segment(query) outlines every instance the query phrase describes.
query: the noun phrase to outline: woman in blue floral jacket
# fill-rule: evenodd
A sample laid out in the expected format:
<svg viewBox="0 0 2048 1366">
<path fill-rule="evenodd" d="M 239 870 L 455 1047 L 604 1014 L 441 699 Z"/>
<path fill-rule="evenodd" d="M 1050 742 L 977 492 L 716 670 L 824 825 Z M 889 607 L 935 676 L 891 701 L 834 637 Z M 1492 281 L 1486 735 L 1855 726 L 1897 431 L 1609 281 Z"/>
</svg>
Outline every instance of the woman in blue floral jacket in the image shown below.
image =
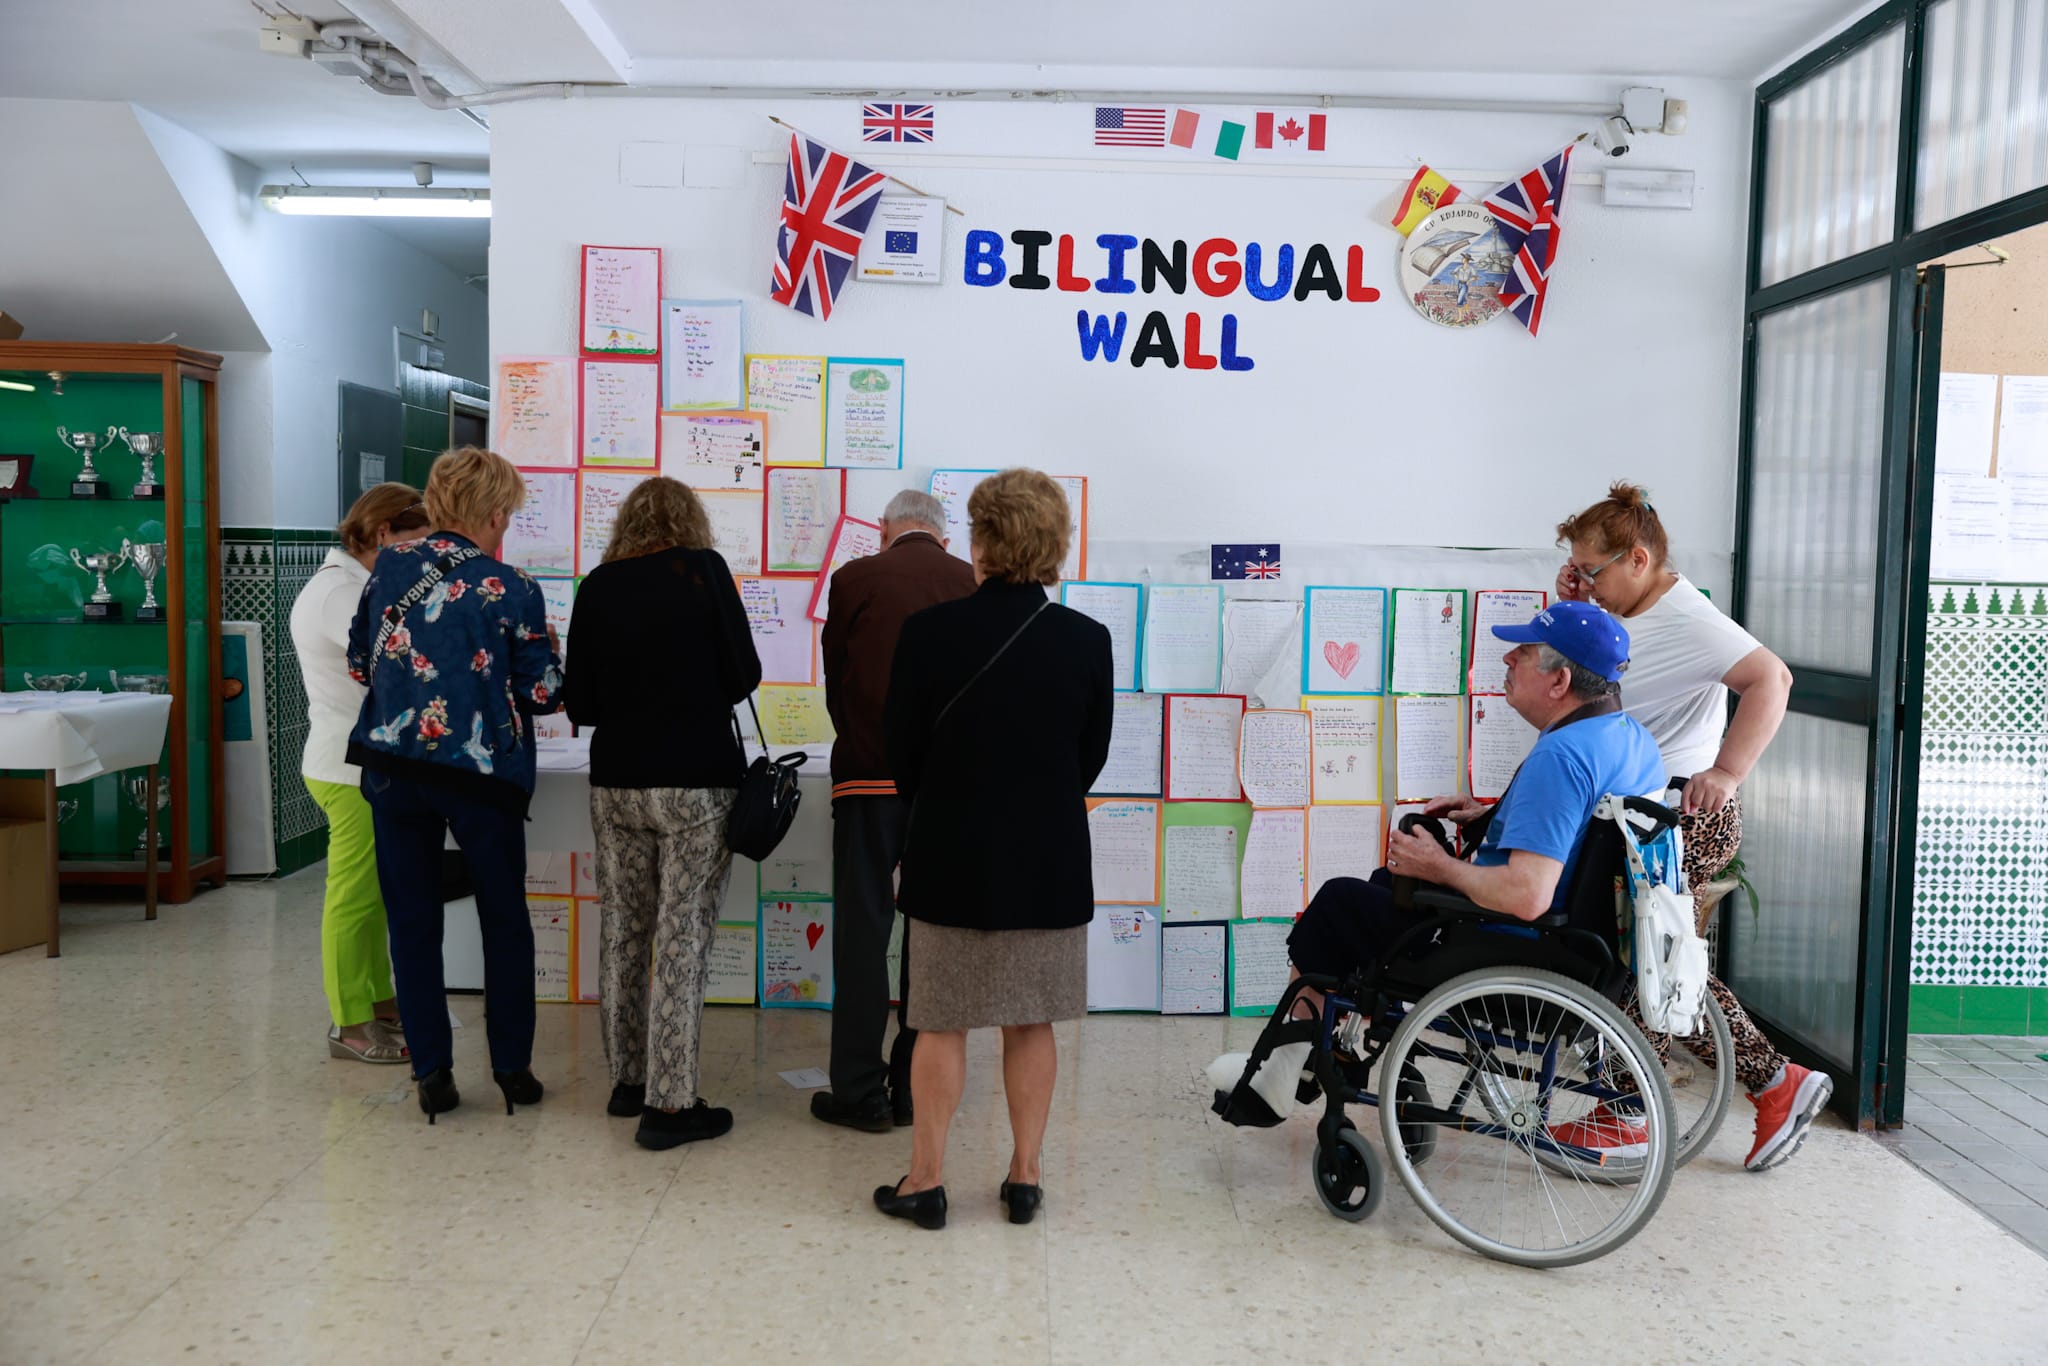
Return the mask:
<svg viewBox="0 0 2048 1366">
<path fill-rule="evenodd" d="M 363 768 L 363 792 L 372 810 L 380 888 L 385 901 L 396 988 L 421 1108 L 431 1118 L 458 1105 L 443 970 L 442 852 L 451 833 L 464 854 L 476 899 L 485 959 L 486 1024 L 493 1078 L 511 1106 L 539 1102 L 543 1088 L 530 1069 L 534 1025 L 533 942 L 524 893 L 526 811 L 535 783 L 536 749 L 526 717 L 556 710 L 562 668 L 546 624 L 542 594 L 532 579 L 496 559 L 511 516 L 524 502 L 523 480 L 513 465 L 491 452 L 471 447 L 445 454 L 434 466 L 423 497 L 434 533 L 380 552 L 350 631 L 349 671 L 369 689 L 348 747 L 348 761 Z"/>
</svg>

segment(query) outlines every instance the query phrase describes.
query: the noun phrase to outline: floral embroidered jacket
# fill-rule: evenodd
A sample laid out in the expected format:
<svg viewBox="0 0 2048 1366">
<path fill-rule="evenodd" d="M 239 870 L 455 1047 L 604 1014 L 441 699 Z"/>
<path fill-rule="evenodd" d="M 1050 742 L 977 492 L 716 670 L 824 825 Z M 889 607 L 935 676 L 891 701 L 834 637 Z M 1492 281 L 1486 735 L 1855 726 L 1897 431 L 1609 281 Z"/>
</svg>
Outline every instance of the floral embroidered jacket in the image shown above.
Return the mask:
<svg viewBox="0 0 2048 1366">
<path fill-rule="evenodd" d="M 477 549 L 465 536 L 439 531 L 429 538 L 393 545 L 380 552 L 352 622 L 348 646 L 349 672 L 369 689 L 349 743 L 348 760 L 367 769 L 470 790 L 481 798 L 522 811 L 535 783 L 536 748 L 525 716 L 557 710 L 562 665 L 547 637 L 543 596 L 529 576 L 481 553 L 454 566 L 406 611 L 396 628 L 384 630 L 388 613 L 449 553 Z"/>
</svg>

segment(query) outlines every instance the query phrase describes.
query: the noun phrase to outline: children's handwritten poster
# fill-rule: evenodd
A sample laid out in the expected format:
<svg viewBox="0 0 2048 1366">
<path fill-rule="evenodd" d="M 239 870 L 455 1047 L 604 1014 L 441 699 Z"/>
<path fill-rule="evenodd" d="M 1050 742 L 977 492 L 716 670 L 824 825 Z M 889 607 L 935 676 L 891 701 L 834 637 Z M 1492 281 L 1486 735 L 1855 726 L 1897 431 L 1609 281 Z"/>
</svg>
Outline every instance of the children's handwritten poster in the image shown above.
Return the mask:
<svg viewBox="0 0 2048 1366">
<path fill-rule="evenodd" d="M 965 561 L 971 561 L 971 526 L 968 514 L 968 501 L 974 489 L 996 470 L 941 468 L 933 471 L 928 484 L 929 493 L 939 501 L 945 513 L 945 533 L 949 553 Z"/>
<path fill-rule="evenodd" d="M 583 470 L 578 475 L 578 514 L 579 540 L 577 572 L 585 576 L 601 563 L 621 505 L 630 491 L 650 475 L 596 470 Z"/>
<path fill-rule="evenodd" d="M 1302 693 L 1379 693 L 1383 688 L 1385 589 L 1311 586 L 1305 590 Z"/>
<path fill-rule="evenodd" d="M 1309 808 L 1307 836 L 1307 891 L 1310 901 L 1331 878 L 1343 877 L 1367 880 L 1381 863 L 1384 842 L 1381 823 L 1381 808 L 1376 805 L 1320 805 Z"/>
<path fill-rule="evenodd" d="M 546 621 L 549 626 L 555 628 L 558 650 L 565 663 L 569 652 L 569 628 L 573 610 L 573 599 L 578 580 L 566 577 L 537 577 L 536 581 L 542 592 Z"/>
<path fill-rule="evenodd" d="M 1316 803 L 1377 803 L 1380 799 L 1381 748 L 1380 729 L 1383 701 L 1379 696 L 1325 694 L 1302 698 L 1311 722 L 1311 755 L 1313 799 Z"/>
<path fill-rule="evenodd" d="M 524 503 L 510 517 L 499 559 L 534 576 L 574 574 L 576 566 L 576 473 L 571 470 L 522 470 L 521 475 L 525 489 Z"/>
<path fill-rule="evenodd" d="M 743 307 L 739 300 L 702 301 L 668 300 L 663 302 L 663 408 L 674 411 L 738 408 L 744 399 L 745 380 L 742 350 Z"/>
<path fill-rule="evenodd" d="M 834 528 L 844 509 L 845 472 L 814 468 L 771 465 L 764 470 L 765 509 L 764 546 L 764 573 L 816 575 L 824 570 Z"/>
<path fill-rule="evenodd" d="M 558 898 L 528 898 L 528 911 L 534 942 L 534 1000 L 548 1002 L 566 1002 L 572 998 L 572 902 Z"/>
<path fill-rule="evenodd" d="M 836 736 L 825 702 L 825 689 L 815 686 L 762 685 L 756 697 L 766 744 L 779 748 L 809 748 L 829 745 Z"/>
<path fill-rule="evenodd" d="M 1295 922 L 1291 916 L 1272 919 L 1244 920 L 1230 924 L 1230 1010 L 1233 1015 L 1266 1017 L 1272 1013 L 1285 991 L 1291 977 L 1287 943 Z"/>
<path fill-rule="evenodd" d="M 1061 573 L 1062 581 L 1085 579 L 1087 571 L 1088 503 L 1088 480 L 1085 476 L 1055 475 L 1049 477 L 1060 486 L 1067 498 L 1069 517 L 1069 542 Z"/>
<path fill-rule="evenodd" d="M 589 361 L 582 362 L 579 448 L 585 465 L 622 466 L 654 469 L 658 462 L 658 365 L 651 362 Z"/>
<path fill-rule="evenodd" d="M 1298 652 L 1301 603 L 1291 601 L 1232 598 L 1224 604 L 1222 692 L 1246 694 L 1255 706 L 1289 708 L 1299 700 L 1300 682 L 1292 663 Z"/>
<path fill-rule="evenodd" d="M 709 956 L 705 996 L 706 1004 L 752 1006 L 755 1002 L 759 933 L 758 924 L 720 921 L 715 927 Z"/>
<path fill-rule="evenodd" d="M 825 900 L 762 902 L 759 925 L 760 949 L 760 1001 L 763 1007 L 830 1008 L 833 998 L 832 951 L 832 903 Z"/>
<path fill-rule="evenodd" d="M 1142 667 L 1146 692 L 1215 692 L 1220 688 L 1222 668 L 1222 590 L 1214 585 L 1153 585 L 1147 595 L 1142 648 Z"/>
<path fill-rule="evenodd" d="M 574 905 L 576 951 L 575 956 L 576 1000 L 589 1003 L 601 1003 L 602 963 L 601 949 L 602 929 L 602 906 L 598 900 L 578 900 Z"/>
<path fill-rule="evenodd" d="M 795 900 L 833 896 L 832 845 L 832 813 L 829 801 L 806 800 L 798 804 L 796 816 L 783 839 L 756 870 L 757 894 L 764 900 Z"/>
<path fill-rule="evenodd" d="M 758 575 L 762 569 L 764 495 L 757 491 L 699 491 L 699 497 L 705 508 L 712 530 L 714 547 L 725 560 L 728 568 L 734 575 Z"/>
<path fill-rule="evenodd" d="M 1291 920 L 1300 913 L 1304 905 L 1306 809 L 1264 809 L 1253 811 L 1241 867 L 1240 913 L 1246 920 L 1283 916 Z"/>
<path fill-rule="evenodd" d="M 1237 772 L 1240 727 L 1244 709 L 1243 698 L 1224 695 L 1169 695 L 1165 698 L 1165 796 L 1171 801 L 1239 801 L 1243 795 Z"/>
<path fill-rule="evenodd" d="M 581 349 L 587 354 L 611 354 L 656 355 L 659 349 L 661 251 L 657 248 L 628 248 L 587 245 L 583 247 L 581 293 Z"/>
<path fill-rule="evenodd" d="M 1395 693 L 1451 695 L 1462 693 L 1464 685 L 1466 595 L 1464 590 L 1432 589 L 1396 589 L 1394 595 L 1394 633 L 1389 689 Z"/>
<path fill-rule="evenodd" d="M 1311 799 L 1310 713 L 1297 710 L 1252 710 L 1244 713 L 1240 729 L 1239 776 L 1245 797 L 1258 807 L 1306 807 Z"/>
<path fill-rule="evenodd" d="M 525 891 L 529 897 L 571 896 L 573 889 L 573 855 L 567 852 L 548 852 L 529 849 L 526 855 Z"/>
<path fill-rule="evenodd" d="M 1459 787 L 1459 733 L 1463 716 L 1463 699 L 1453 696 L 1398 697 L 1396 711 L 1396 755 L 1397 799 L 1425 801 L 1436 796 L 1457 794 Z"/>
<path fill-rule="evenodd" d="M 835 525 L 828 550 L 826 568 L 816 579 L 809 614 L 813 620 L 822 623 L 828 619 L 829 587 L 832 576 L 841 568 L 852 560 L 879 553 L 883 549 L 878 525 L 842 515 Z"/>
<path fill-rule="evenodd" d="M 662 473 L 698 490 L 762 490 L 766 457 L 766 414 L 742 411 L 710 413 L 664 414 L 660 416 Z"/>
<path fill-rule="evenodd" d="M 1113 687 L 1120 691 L 1136 691 L 1140 686 L 1139 664 L 1142 587 L 1135 583 L 1088 582 L 1068 580 L 1061 584 L 1060 599 L 1063 604 L 1103 624 L 1110 632 L 1113 669 Z"/>
<path fill-rule="evenodd" d="M 1156 800 L 1092 799 L 1088 802 L 1088 823 L 1092 854 L 1094 902 L 1100 904 L 1158 904 L 1160 893 L 1160 805 Z"/>
<path fill-rule="evenodd" d="M 571 357 L 507 356 L 498 358 L 494 368 L 496 381 L 492 394 L 496 452 L 517 466 L 574 467 L 577 462 L 577 362 Z"/>
<path fill-rule="evenodd" d="M 1167 925 L 1162 927 L 1161 1011 L 1165 1014 L 1224 1014 L 1227 1007 L 1227 926 L 1217 925 Z"/>
<path fill-rule="evenodd" d="M 1154 908 L 1098 905 L 1089 926 L 1087 1008 L 1092 1012 L 1115 1011 L 1157 1012 L 1160 1007 L 1162 927 Z"/>
<path fill-rule="evenodd" d="M 1204 803 L 1188 804 L 1168 803 L 1163 811 L 1163 874 L 1162 915 L 1169 921 L 1230 919 L 1237 915 L 1240 895 L 1240 868 L 1253 813 L 1248 805 Z"/>
<path fill-rule="evenodd" d="M 864 359 L 831 357 L 827 360 L 825 450 L 825 464 L 834 468 L 901 469 L 903 461 L 904 390 L 904 362 L 899 359 Z"/>
<path fill-rule="evenodd" d="M 814 675 L 813 635 L 816 628 L 806 613 L 812 586 L 803 580 L 738 576 L 736 583 L 762 669 L 763 683 L 811 685 L 819 681 Z"/>
<path fill-rule="evenodd" d="M 1489 800 L 1503 796 L 1510 781 L 1539 738 L 1539 732 L 1510 707 L 1504 696 L 1475 695 L 1467 699 L 1469 712 L 1468 743 L 1470 790 L 1472 797 Z"/>
<path fill-rule="evenodd" d="M 783 355 L 750 355 L 746 357 L 747 375 L 745 408 L 769 414 L 769 437 L 774 444 L 778 464 L 819 465 L 824 464 L 825 400 L 825 361 L 824 357 Z"/>
<path fill-rule="evenodd" d="M 1512 646 L 1491 633 L 1494 625 L 1524 626 L 1547 605 L 1548 593 L 1531 590 L 1484 590 L 1473 594 L 1473 619 L 1469 674 L 1470 692 L 1498 694 L 1504 690 L 1506 668 L 1504 658 Z"/>
<path fill-rule="evenodd" d="M 1108 758 L 1090 793 L 1099 795 L 1154 796 L 1162 795 L 1163 719 L 1163 696 L 1123 691 L 1112 696 L 1112 732 Z"/>
</svg>

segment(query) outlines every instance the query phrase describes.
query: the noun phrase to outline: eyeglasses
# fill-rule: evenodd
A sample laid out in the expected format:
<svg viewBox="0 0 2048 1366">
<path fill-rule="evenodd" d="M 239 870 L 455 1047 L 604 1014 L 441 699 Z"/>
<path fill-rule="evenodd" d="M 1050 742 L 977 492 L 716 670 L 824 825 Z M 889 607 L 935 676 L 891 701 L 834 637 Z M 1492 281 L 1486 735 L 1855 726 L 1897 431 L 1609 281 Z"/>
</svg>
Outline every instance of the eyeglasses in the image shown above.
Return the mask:
<svg viewBox="0 0 2048 1366">
<path fill-rule="evenodd" d="M 1592 583 L 1606 569 L 1628 554 L 1628 549 L 1616 554 L 1599 566 L 1590 570 L 1580 568 L 1576 565 L 1572 566 L 1574 574 L 1581 580 L 1587 583 Z"/>
</svg>

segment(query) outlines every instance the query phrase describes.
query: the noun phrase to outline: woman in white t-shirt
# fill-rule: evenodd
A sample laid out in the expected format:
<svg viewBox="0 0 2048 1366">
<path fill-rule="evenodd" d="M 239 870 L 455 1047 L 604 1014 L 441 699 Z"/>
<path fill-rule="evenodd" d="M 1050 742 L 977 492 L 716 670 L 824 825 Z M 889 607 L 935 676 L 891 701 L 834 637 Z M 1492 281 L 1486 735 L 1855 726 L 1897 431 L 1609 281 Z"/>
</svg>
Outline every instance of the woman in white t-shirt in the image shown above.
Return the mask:
<svg viewBox="0 0 2048 1366">
<path fill-rule="evenodd" d="M 358 719 L 366 689 L 351 677 L 345 656 L 350 628 L 377 553 L 384 546 L 424 532 L 429 525 L 419 491 L 403 483 L 385 482 L 362 494 L 337 530 L 343 545 L 333 550 L 295 599 L 288 622 L 309 703 L 309 729 L 301 764 L 302 779 L 329 822 L 328 863 L 322 922 L 323 977 L 330 1010 L 329 1052 L 336 1057 L 386 1065 L 407 1062 L 388 953 L 385 910 L 378 883 L 370 809 L 360 791 L 360 770 L 345 760 L 349 736 Z"/>
<path fill-rule="evenodd" d="M 1781 659 L 1719 610 L 1698 588 L 1668 565 L 1668 538 L 1643 488 L 1618 480 L 1603 500 L 1557 525 L 1558 542 L 1569 547 L 1570 558 L 1559 572 L 1555 589 L 1560 600 L 1592 601 L 1625 621 L 1632 648 L 1622 687 L 1622 708 L 1652 732 L 1670 777 L 1684 779 L 1682 835 L 1688 884 L 1701 887 L 1729 865 L 1741 844 L 1741 805 L 1738 790 L 1783 722 L 1793 677 Z M 1758 1108 L 1755 1142 L 1745 1164 L 1751 1170 L 1762 1171 L 1791 1157 L 1832 1092 L 1831 1078 L 1786 1060 L 1748 1016 L 1729 989 L 1716 978 L 1710 984 L 1733 1033 L 1736 1073 Z M 1731 718 L 1726 705 L 1731 690 L 1739 698 Z M 1711 1063 L 1710 1048 L 1697 1050 Z"/>
</svg>

